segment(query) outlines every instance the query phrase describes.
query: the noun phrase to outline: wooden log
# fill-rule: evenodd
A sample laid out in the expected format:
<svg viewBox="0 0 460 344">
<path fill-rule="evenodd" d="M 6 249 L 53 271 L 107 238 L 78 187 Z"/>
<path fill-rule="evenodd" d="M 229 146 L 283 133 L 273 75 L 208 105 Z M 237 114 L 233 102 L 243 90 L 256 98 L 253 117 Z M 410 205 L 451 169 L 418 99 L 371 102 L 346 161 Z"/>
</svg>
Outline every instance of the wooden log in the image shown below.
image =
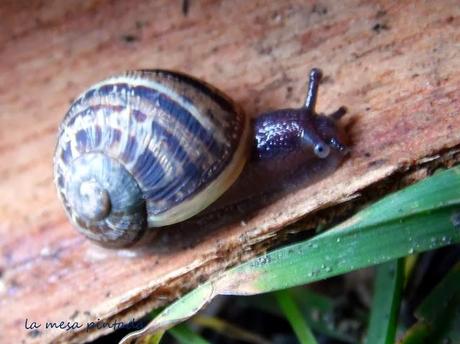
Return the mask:
<svg viewBox="0 0 460 344">
<path fill-rule="evenodd" d="M 188 12 L 184 13 L 180 1 L 34 1 L 4 2 L 0 5 L 0 250 L 0 342 L 46 343 L 51 342 L 81 342 L 107 333 L 110 329 L 86 331 L 86 323 L 92 321 L 120 321 L 135 318 L 177 297 L 204 279 L 282 242 L 286 237 L 287 225 L 306 217 L 304 229 L 323 221 L 329 224 L 342 209 L 351 212 L 364 200 L 425 176 L 436 166 L 453 164 L 459 159 L 455 153 L 460 145 L 460 8 L 457 1 L 295 1 L 190 1 Z M 318 108 L 325 113 L 345 104 L 351 113 L 344 120 L 352 141 L 352 155 L 336 172 L 319 182 L 291 193 L 245 218 L 210 231 L 185 228 L 162 234 L 152 250 L 138 254 L 128 251 L 110 251 L 97 248 L 72 229 L 57 198 L 52 179 L 52 157 L 58 125 L 71 100 L 92 83 L 125 69 L 154 68 L 177 69 L 205 79 L 229 94 L 252 116 L 269 109 L 299 105 L 303 99 L 307 72 L 314 66 L 322 68 L 326 77 L 320 92 Z M 81 323 L 82 328 L 72 331 L 45 328 L 46 322 Z M 25 328 L 25 321 L 41 323 L 41 327 L 34 330 Z"/>
</svg>

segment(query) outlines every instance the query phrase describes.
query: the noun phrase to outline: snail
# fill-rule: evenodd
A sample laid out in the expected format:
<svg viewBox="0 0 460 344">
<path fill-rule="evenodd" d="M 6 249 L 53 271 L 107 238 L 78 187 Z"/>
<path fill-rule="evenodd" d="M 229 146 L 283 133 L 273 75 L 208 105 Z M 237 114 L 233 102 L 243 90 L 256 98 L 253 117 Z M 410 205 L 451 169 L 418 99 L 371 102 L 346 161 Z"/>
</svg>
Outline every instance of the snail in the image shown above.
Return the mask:
<svg viewBox="0 0 460 344">
<path fill-rule="evenodd" d="M 58 192 L 70 222 L 90 239 L 106 247 L 129 247 L 138 241 L 146 231 L 181 222 L 194 216 L 214 202 L 237 180 L 248 161 L 256 161 L 271 170 L 288 169 L 303 163 L 302 156 L 312 155 L 318 159 L 327 159 L 332 153 L 345 156 L 348 150 L 344 142 L 344 134 L 336 122 L 347 112 L 343 106 L 328 116 L 314 112 L 321 72 L 318 68 L 310 71 L 307 95 L 303 106 L 296 109 L 283 109 L 265 113 L 252 120 L 226 95 L 208 83 L 185 74 L 166 70 L 138 70 L 111 77 L 90 87 L 73 102 L 60 125 L 54 157 L 54 177 Z"/>
</svg>

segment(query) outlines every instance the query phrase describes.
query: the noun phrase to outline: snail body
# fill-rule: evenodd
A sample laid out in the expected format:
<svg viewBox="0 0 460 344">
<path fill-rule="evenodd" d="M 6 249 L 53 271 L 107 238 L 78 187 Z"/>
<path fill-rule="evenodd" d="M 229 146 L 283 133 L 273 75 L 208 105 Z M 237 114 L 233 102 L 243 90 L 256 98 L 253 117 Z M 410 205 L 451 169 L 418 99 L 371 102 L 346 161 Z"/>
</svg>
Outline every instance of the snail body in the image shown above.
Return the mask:
<svg viewBox="0 0 460 344">
<path fill-rule="evenodd" d="M 316 69 L 312 69 L 306 102 L 301 108 L 278 110 L 263 114 L 251 122 L 241 109 L 220 91 L 207 83 L 181 73 L 162 70 L 134 71 L 110 78 L 91 87 L 74 101 L 60 126 L 54 160 L 55 183 L 67 214 L 72 223 L 89 238 L 105 246 L 114 247 L 130 246 L 141 238 L 147 229 L 165 226 L 183 221 L 202 211 L 222 195 L 237 179 L 249 159 L 270 167 L 272 161 L 299 162 L 299 156 L 311 154 L 320 159 L 326 159 L 332 150 L 344 155 L 347 149 L 342 142 L 343 136 L 335 123 L 346 111 L 342 107 L 330 116 L 318 115 L 314 110 L 321 73 Z M 292 167 L 291 163 L 277 163 L 273 170 Z"/>
</svg>

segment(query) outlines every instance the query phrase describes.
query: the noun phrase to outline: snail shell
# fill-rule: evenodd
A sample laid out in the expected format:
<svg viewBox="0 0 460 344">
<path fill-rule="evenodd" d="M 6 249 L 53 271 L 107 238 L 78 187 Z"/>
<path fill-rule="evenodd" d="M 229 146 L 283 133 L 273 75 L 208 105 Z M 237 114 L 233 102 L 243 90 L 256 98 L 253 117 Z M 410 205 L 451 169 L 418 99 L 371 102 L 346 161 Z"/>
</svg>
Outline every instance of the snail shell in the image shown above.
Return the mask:
<svg viewBox="0 0 460 344">
<path fill-rule="evenodd" d="M 106 246 L 126 246 L 136 242 L 147 228 L 164 226 L 179 222 L 191 217 L 212 203 L 237 179 L 249 155 L 249 121 L 242 111 L 217 89 L 202 81 L 179 73 L 162 70 L 128 72 L 105 80 L 88 89 L 74 101 L 60 126 L 54 160 L 55 183 L 69 219 L 86 236 Z"/>
</svg>

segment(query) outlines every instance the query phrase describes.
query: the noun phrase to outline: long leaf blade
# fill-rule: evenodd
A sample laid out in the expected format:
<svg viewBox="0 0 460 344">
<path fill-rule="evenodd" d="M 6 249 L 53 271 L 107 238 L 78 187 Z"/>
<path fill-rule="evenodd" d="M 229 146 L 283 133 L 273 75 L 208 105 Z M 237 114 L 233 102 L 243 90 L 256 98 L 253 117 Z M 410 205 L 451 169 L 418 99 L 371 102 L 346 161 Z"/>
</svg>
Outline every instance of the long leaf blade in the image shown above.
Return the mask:
<svg viewBox="0 0 460 344">
<path fill-rule="evenodd" d="M 284 291 L 279 291 L 275 294 L 279 305 L 281 309 L 291 325 L 298 339 L 301 344 L 318 344 L 310 328 L 303 317 L 298 307 L 294 301 L 288 290 Z"/>
<path fill-rule="evenodd" d="M 372 310 L 366 344 L 389 344 L 394 343 L 396 331 L 397 318 L 399 309 L 401 293 L 403 282 L 403 260 L 399 259 L 385 263 L 377 267 L 374 291 L 374 296 L 372 306 Z"/>
<path fill-rule="evenodd" d="M 168 331 L 180 344 L 210 344 L 209 342 L 201 337 L 195 333 L 187 326 L 183 324 L 181 324 L 173 328 Z"/>
</svg>

